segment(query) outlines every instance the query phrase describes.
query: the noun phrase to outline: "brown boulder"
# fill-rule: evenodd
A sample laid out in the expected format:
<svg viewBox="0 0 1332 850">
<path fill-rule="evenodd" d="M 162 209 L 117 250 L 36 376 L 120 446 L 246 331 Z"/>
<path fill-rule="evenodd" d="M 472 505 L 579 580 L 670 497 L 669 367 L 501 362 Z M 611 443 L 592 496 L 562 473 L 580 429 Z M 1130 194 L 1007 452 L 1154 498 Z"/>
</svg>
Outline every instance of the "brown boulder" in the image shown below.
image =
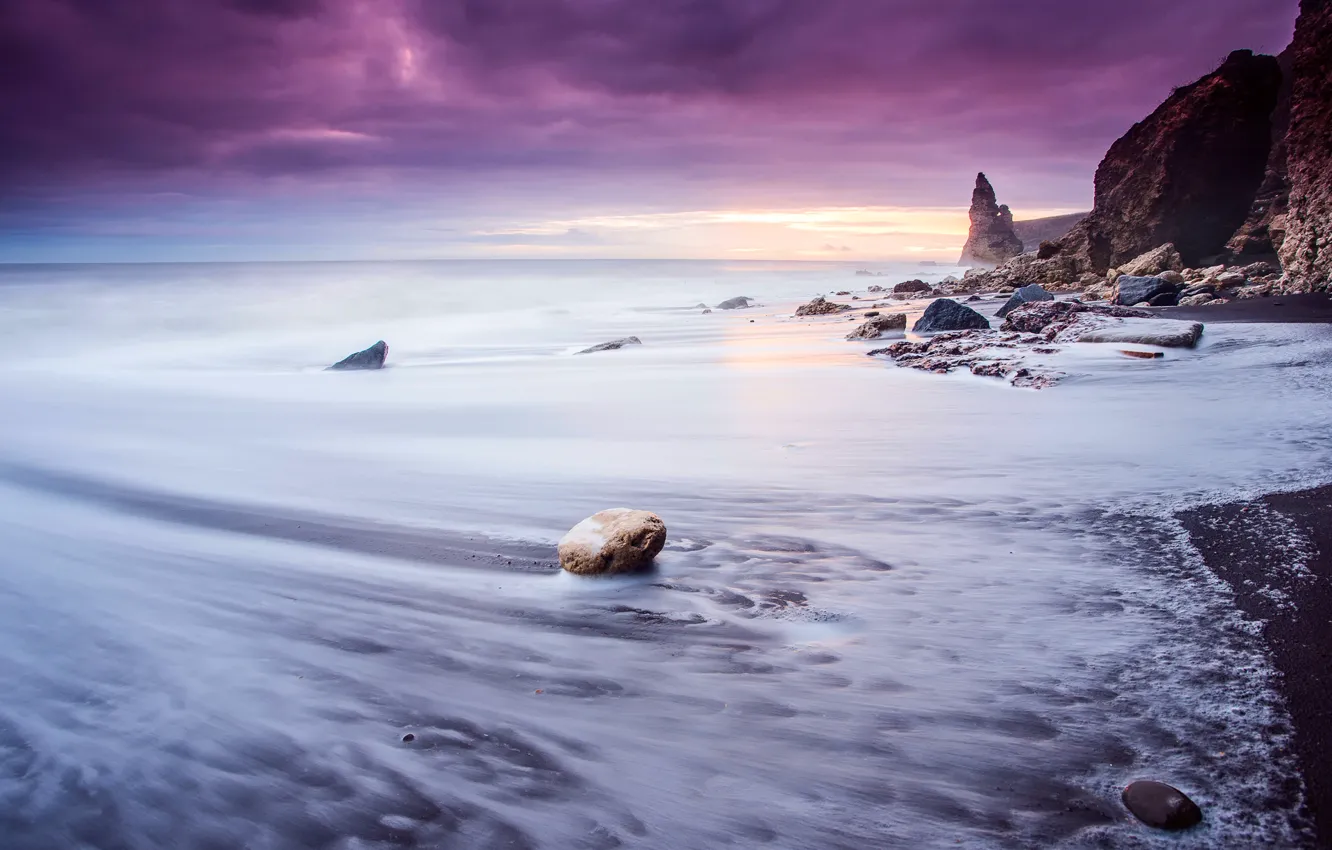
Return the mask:
<svg viewBox="0 0 1332 850">
<path fill-rule="evenodd" d="M 826 300 L 823 296 L 817 296 L 810 302 L 799 307 L 796 311 L 796 316 L 810 316 L 835 314 L 850 309 L 848 305 L 837 304 Z"/>
<path fill-rule="evenodd" d="M 1332 4 L 1326 0 L 1303 0 L 1291 49 L 1293 84 L 1290 131 L 1288 135 L 1290 198 L 1281 253 L 1282 262 L 1292 289 L 1299 291 L 1326 291 L 1332 281 L 1332 98 L 1327 94 L 1332 88 Z"/>
<path fill-rule="evenodd" d="M 882 315 L 876 313 L 867 321 L 846 337 L 849 341 L 875 339 L 881 337 L 883 333 L 893 331 L 905 331 L 907 323 L 906 313 L 897 313 Z"/>
<path fill-rule="evenodd" d="M 1012 213 L 1006 205 L 999 205 L 993 188 L 983 172 L 977 178 L 969 214 L 970 231 L 958 264 L 964 266 L 986 265 L 995 266 L 1023 253 L 1023 242 L 1015 233 Z"/>
<path fill-rule="evenodd" d="M 558 543 L 558 555 L 561 566 L 566 571 L 581 575 L 604 575 L 637 571 L 647 568 L 663 548 L 667 537 L 666 526 L 659 516 L 646 511 L 618 508 L 599 512 L 577 524 Z"/>
</svg>

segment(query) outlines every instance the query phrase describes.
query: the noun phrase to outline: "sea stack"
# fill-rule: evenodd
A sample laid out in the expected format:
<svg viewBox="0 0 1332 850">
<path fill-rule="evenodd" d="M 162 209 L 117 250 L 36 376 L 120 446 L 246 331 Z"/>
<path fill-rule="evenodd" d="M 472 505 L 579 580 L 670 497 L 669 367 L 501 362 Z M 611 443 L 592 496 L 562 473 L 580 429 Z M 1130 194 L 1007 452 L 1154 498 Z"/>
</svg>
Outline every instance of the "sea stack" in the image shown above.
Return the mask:
<svg viewBox="0 0 1332 850">
<path fill-rule="evenodd" d="M 1328 95 L 1332 80 L 1332 2 L 1328 0 L 1303 0 L 1291 49 L 1293 83 L 1290 130 L 1287 138 L 1289 162 L 1290 198 L 1285 234 L 1280 253 L 1285 272 L 1292 289 L 1300 291 L 1327 291 L 1332 283 L 1332 99 Z"/>
<path fill-rule="evenodd" d="M 997 266 L 1023 253 L 1023 242 L 1015 233 L 1012 213 L 1007 205 L 998 205 L 995 190 L 984 173 L 978 173 L 969 214 L 970 226 L 968 237 L 959 262 L 963 266 Z"/>
</svg>

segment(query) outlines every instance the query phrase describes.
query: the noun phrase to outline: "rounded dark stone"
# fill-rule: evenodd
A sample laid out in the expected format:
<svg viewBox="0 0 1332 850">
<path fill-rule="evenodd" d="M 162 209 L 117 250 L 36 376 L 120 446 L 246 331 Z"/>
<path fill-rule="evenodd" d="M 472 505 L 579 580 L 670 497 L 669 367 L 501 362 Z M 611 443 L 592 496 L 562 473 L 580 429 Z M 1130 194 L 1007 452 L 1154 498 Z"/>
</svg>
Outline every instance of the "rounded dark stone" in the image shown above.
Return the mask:
<svg viewBox="0 0 1332 850">
<path fill-rule="evenodd" d="M 402 741 L 406 743 L 412 743 L 415 739 L 415 735 L 412 733 L 407 733 L 402 737 Z"/>
<path fill-rule="evenodd" d="M 1181 830 L 1191 828 L 1201 822 L 1203 816 L 1199 807 L 1183 792 L 1167 784 L 1150 780 L 1140 780 L 1127 785 L 1122 794 L 1123 803 L 1133 815 L 1148 826 L 1168 830 Z"/>
</svg>

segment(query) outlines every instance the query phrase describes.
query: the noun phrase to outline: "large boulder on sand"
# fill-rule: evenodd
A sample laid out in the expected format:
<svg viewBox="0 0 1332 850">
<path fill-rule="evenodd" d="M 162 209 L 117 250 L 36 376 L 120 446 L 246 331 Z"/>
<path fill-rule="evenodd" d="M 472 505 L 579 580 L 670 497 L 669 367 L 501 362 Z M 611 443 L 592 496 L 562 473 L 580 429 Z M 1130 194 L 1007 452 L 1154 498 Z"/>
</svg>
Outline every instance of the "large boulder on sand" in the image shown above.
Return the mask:
<svg viewBox="0 0 1332 850">
<path fill-rule="evenodd" d="M 606 575 L 638 571 L 647 568 L 664 546 L 667 535 L 666 526 L 660 517 L 648 511 L 617 508 L 599 512 L 575 525 L 558 543 L 558 555 L 561 566 L 567 572 L 582 575 Z"/>
<path fill-rule="evenodd" d="M 933 301 L 913 327 L 913 332 L 922 333 L 977 329 L 988 329 L 990 325 L 988 320 L 978 312 L 955 301 L 946 298 Z"/>
<path fill-rule="evenodd" d="M 1141 277 L 1160 275 L 1165 272 L 1181 272 L 1184 267 L 1182 258 L 1173 244 L 1167 243 L 1149 251 L 1118 267 L 1120 272 L 1124 275 Z"/>
<path fill-rule="evenodd" d="M 637 336 L 633 336 L 611 341 L 593 346 L 576 353 L 581 354 L 593 353 L 612 350 L 617 350 L 630 345 L 642 345 L 641 341 Z"/>
<path fill-rule="evenodd" d="M 1024 304 L 1039 301 L 1047 301 L 1054 300 L 1054 295 L 1038 284 L 1031 284 L 1017 289 L 1005 304 L 996 314 L 998 318 L 1003 318 L 1018 307 Z"/>
<path fill-rule="evenodd" d="M 1164 279 L 1155 276 L 1149 277 L 1122 275 L 1116 280 L 1116 290 L 1112 302 L 1122 306 L 1131 306 L 1151 300 L 1164 293 L 1173 293 L 1178 289 L 1175 285 Z"/>
<path fill-rule="evenodd" d="M 884 315 L 876 314 L 845 338 L 850 341 L 876 339 L 881 337 L 883 333 L 891 331 L 906 331 L 906 316 L 903 312 Z"/>
<path fill-rule="evenodd" d="M 357 352 L 330 366 L 327 370 L 375 370 L 383 368 L 388 352 L 387 343 L 381 340 L 364 350 Z"/>
<path fill-rule="evenodd" d="M 719 309 L 726 310 L 741 309 L 750 307 L 752 299 L 745 297 L 736 297 L 724 301 L 715 306 Z"/>
</svg>

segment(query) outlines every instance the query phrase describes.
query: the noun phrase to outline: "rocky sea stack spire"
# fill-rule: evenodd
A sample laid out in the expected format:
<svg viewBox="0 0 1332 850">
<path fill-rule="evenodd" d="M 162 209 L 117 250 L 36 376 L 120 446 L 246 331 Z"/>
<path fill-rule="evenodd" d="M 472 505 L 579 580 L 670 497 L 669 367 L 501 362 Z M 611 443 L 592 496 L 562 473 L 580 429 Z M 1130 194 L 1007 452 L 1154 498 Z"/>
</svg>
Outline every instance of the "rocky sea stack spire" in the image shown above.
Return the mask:
<svg viewBox="0 0 1332 850">
<path fill-rule="evenodd" d="M 1023 253 L 1023 241 L 1015 234 L 1012 214 L 1007 205 L 998 205 L 995 191 L 984 173 L 979 173 L 977 179 L 970 210 L 970 231 L 958 265 L 967 266 L 995 266 L 1003 263 Z"/>
</svg>

